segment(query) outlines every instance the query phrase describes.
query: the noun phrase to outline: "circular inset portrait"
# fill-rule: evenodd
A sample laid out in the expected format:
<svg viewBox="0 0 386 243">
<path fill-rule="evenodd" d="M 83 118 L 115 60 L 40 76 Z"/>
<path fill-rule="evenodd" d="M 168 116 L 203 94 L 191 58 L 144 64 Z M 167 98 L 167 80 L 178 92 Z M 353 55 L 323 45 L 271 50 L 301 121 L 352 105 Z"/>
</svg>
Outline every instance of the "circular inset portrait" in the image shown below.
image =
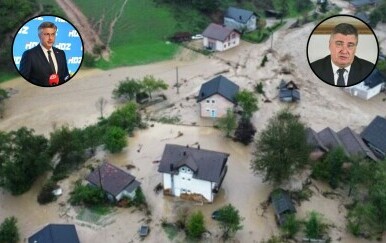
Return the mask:
<svg viewBox="0 0 386 243">
<path fill-rule="evenodd" d="M 378 41 L 371 27 L 356 17 L 349 15 L 337 15 L 328 18 L 319 23 L 312 32 L 308 40 L 307 47 L 307 55 L 308 61 L 312 70 L 318 78 L 328 84 L 339 87 L 346 87 L 356 85 L 365 79 L 373 70 L 377 62 L 379 49 Z"/>
<path fill-rule="evenodd" d="M 57 86 L 69 81 L 76 73 L 79 69 L 83 58 L 83 42 L 79 33 L 73 24 L 61 17 L 55 16 L 42 15 L 33 18 L 29 20 L 20 27 L 13 41 L 13 60 L 16 68 L 22 77 L 31 83 L 43 87 L 50 87 Z"/>
</svg>

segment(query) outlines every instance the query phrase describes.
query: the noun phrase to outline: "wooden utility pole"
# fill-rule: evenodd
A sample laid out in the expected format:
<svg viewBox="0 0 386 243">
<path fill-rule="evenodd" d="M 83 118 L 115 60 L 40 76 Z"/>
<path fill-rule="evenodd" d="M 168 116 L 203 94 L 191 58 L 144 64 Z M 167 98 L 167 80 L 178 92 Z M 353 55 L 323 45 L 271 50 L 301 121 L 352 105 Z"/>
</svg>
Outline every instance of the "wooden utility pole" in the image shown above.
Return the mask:
<svg viewBox="0 0 386 243">
<path fill-rule="evenodd" d="M 178 69 L 178 65 L 176 68 L 176 80 L 177 94 L 179 94 L 179 84 Z"/>
</svg>

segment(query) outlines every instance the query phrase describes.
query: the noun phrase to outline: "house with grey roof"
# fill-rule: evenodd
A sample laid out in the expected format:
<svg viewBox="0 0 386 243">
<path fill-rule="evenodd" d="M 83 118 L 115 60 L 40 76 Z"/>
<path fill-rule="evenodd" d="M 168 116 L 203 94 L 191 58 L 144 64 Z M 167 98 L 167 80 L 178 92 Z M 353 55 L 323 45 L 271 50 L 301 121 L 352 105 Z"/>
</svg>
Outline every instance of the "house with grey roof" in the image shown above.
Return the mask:
<svg viewBox="0 0 386 243">
<path fill-rule="evenodd" d="M 386 85 L 386 78 L 379 70 L 375 68 L 371 74 L 363 81 L 353 86 L 348 87 L 344 88 L 344 92 L 345 91 L 353 96 L 356 96 L 362 99 L 368 100 L 380 93 L 385 89 Z"/>
<path fill-rule="evenodd" d="M 243 9 L 233 7 L 229 7 L 224 14 L 224 25 L 229 28 L 238 30 L 238 31 L 242 33 L 244 32 L 248 32 L 252 31 L 256 29 L 257 14 L 251 11 Z"/>
<path fill-rule="evenodd" d="M 285 102 L 296 102 L 300 101 L 300 93 L 298 88 L 296 84 L 292 81 L 287 82 L 287 83 L 283 80 L 282 80 L 279 86 L 279 97 L 280 101 Z"/>
<path fill-rule="evenodd" d="M 101 187 L 107 194 L 109 200 L 114 201 L 119 201 L 125 196 L 130 198 L 134 198 L 135 192 L 140 185 L 140 182 L 136 181 L 134 176 L 111 164 L 106 162 L 105 162 L 89 174 L 86 179 L 90 184 L 94 186 Z"/>
<path fill-rule="evenodd" d="M 220 75 L 204 83 L 201 87 L 197 97 L 197 103 L 199 103 L 201 117 L 211 117 L 215 118 L 218 117 L 222 117 L 226 115 L 228 109 L 233 109 L 236 104 L 235 96 L 239 91 L 239 86 L 223 76 Z"/>
<path fill-rule="evenodd" d="M 361 136 L 364 141 L 378 158 L 381 159 L 385 159 L 386 157 L 386 121 L 385 117 L 377 116 L 371 122 L 364 130 L 361 134 Z"/>
<path fill-rule="evenodd" d="M 77 232 L 74 224 L 49 224 L 45 226 L 45 227 L 38 231 L 28 238 L 28 243 L 80 243 Z"/>
<path fill-rule="evenodd" d="M 206 202 L 213 202 L 216 194 L 220 188 L 227 172 L 227 161 L 230 154 L 214 151 L 201 149 L 199 144 L 197 148 L 172 144 L 166 144 L 159 165 L 158 172 L 162 173 L 164 195 L 170 195 L 193 201 Z"/>
<path fill-rule="evenodd" d="M 379 2 L 379 0 L 351 0 L 353 1 L 349 1 L 350 7 L 356 9 L 362 8 L 368 6 L 376 6 Z"/>
<path fill-rule="evenodd" d="M 232 28 L 225 27 L 217 24 L 211 23 L 204 31 L 202 34 L 204 38 L 203 39 L 203 45 L 205 49 L 216 51 L 224 51 L 239 45 L 240 41 L 240 33 L 236 30 Z"/>
<path fill-rule="evenodd" d="M 357 157 L 368 158 L 377 162 L 378 158 L 374 154 L 370 148 L 366 145 L 360 136 L 349 127 L 344 128 L 338 132 L 335 132 L 332 128 L 327 127 L 318 133 L 311 128 L 306 128 L 307 138 L 307 142 L 313 149 L 313 153 L 317 152 L 321 152 L 326 153 L 333 149 L 340 147 L 342 148 L 346 156 L 351 157 Z"/>
<path fill-rule="evenodd" d="M 293 204 L 289 195 L 286 191 L 279 189 L 271 193 L 270 198 L 272 204 L 275 212 L 276 220 L 278 224 L 279 225 L 283 225 L 290 214 L 296 213 L 296 210 Z"/>
</svg>

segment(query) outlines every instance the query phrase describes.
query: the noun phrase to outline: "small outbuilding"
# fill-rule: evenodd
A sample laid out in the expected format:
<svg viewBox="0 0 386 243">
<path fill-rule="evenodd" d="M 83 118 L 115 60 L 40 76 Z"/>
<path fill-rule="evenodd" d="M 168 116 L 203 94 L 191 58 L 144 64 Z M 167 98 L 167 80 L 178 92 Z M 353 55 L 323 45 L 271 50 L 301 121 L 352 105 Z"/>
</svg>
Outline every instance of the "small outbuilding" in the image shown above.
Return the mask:
<svg viewBox="0 0 386 243">
<path fill-rule="evenodd" d="M 280 189 L 273 192 L 272 192 L 270 197 L 271 201 L 272 204 L 275 211 L 275 215 L 278 225 L 283 225 L 285 222 L 287 217 L 291 214 L 296 213 L 296 210 L 293 204 L 289 195 L 286 191 Z"/>
<path fill-rule="evenodd" d="M 102 165 L 97 168 L 86 177 L 86 179 L 91 185 L 95 186 L 100 187 L 107 193 L 109 200 L 114 201 L 119 201 L 125 196 L 132 198 L 134 198 L 136 190 L 140 186 L 140 182 L 136 181 L 134 176 L 111 164 L 106 162 L 105 161 Z"/>
<path fill-rule="evenodd" d="M 292 81 L 287 82 L 287 83 L 283 80 L 282 80 L 279 86 L 279 95 L 280 101 L 285 102 L 296 102 L 300 101 L 300 93 L 297 85 Z"/>
<path fill-rule="evenodd" d="M 380 93 L 385 89 L 386 85 L 386 78 L 379 70 L 375 68 L 371 74 L 363 81 L 353 86 L 348 87 L 344 88 L 344 91 L 352 95 L 352 96 L 356 96 L 362 99 L 367 100 L 368 100 Z"/>
</svg>

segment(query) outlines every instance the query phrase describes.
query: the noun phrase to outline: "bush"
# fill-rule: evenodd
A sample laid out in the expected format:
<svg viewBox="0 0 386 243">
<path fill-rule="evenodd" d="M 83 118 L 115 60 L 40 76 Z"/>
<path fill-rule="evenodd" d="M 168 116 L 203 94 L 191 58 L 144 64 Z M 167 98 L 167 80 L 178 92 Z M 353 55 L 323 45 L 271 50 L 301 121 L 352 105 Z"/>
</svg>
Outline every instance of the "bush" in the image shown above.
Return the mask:
<svg viewBox="0 0 386 243">
<path fill-rule="evenodd" d="M 77 182 L 74 189 L 70 194 L 70 198 L 69 200 L 72 205 L 78 205 L 95 206 L 104 204 L 106 201 L 106 197 L 104 191 L 99 187 L 88 185 L 84 186 L 79 182 Z"/>
<path fill-rule="evenodd" d="M 56 196 L 53 194 L 53 190 L 54 190 L 58 187 L 56 183 L 54 181 L 50 180 L 43 185 L 43 186 L 37 198 L 38 203 L 41 204 L 46 204 L 52 202 L 56 200 Z"/>
<path fill-rule="evenodd" d="M 308 238 L 319 239 L 317 238 L 322 238 L 323 234 L 325 234 L 327 229 L 327 225 L 323 222 L 323 218 L 322 215 L 314 211 L 313 211 L 309 214 L 308 218 L 305 223 L 305 234 Z"/>
<path fill-rule="evenodd" d="M 141 188 L 142 187 L 138 187 L 135 192 L 135 195 L 133 199 L 133 203 L 135 206 L 146 205 L 147 203 L 146 204 L 146 199 Z"/>
<path fill-rule="evenodd" d="M 204 219 L 202 212 L 198 211 L 200 212 L 193 213 L 189 218 L 187 224 L 187 235 L 192 238 L 197 239 L 201 237 L 205 230 Z"/>
<path fill-rule="evenodd" d="M 256 130 L 252 124 L 249 120 L 241 119 L 239 122 L 239 124 L 235 132 L 235 140 L 240 142 L 244 144 L 245 145 L 247 145 L 253 141 L 254 136 L 256 132 Z"/>
<path fill-rule="evenodd" d="M 260 66 L 263 67 L 265 66 L 265 64 L 268 60 L 267 56 L 265 55 L 264 54 L 264 58 L 263 58 L 261 63 Z"/>
<path fill-rule="evenodd" d="M 295 216 L 295 214 L 291 214 L 289 215 L 288 215 L 285 222 L 281 227 L 283 234 L 286 238 L 293 238 L 299 230 L 300 228 L 300 221 L 297 220 Z"/>
<path fill-rule="evenodd" d="M 125 132 L 122 128 L 111 126 L 112 127 L 108 127 L 104 138 L 104 142 L 107 149 L 108 150 L 112 153 L 116 153 L 122 151 L 123 148 L 127 146 L 127 136 Z"/>
<path fill-rule="evenodd" d="M 15 243 L 19 242 L 19 234 L 17 224 L 17 219 L 14 217 L 7 217 L 9 218 L 5 218 L 5 219 L 0 226 L 0 243 Z"/>
</svg>

